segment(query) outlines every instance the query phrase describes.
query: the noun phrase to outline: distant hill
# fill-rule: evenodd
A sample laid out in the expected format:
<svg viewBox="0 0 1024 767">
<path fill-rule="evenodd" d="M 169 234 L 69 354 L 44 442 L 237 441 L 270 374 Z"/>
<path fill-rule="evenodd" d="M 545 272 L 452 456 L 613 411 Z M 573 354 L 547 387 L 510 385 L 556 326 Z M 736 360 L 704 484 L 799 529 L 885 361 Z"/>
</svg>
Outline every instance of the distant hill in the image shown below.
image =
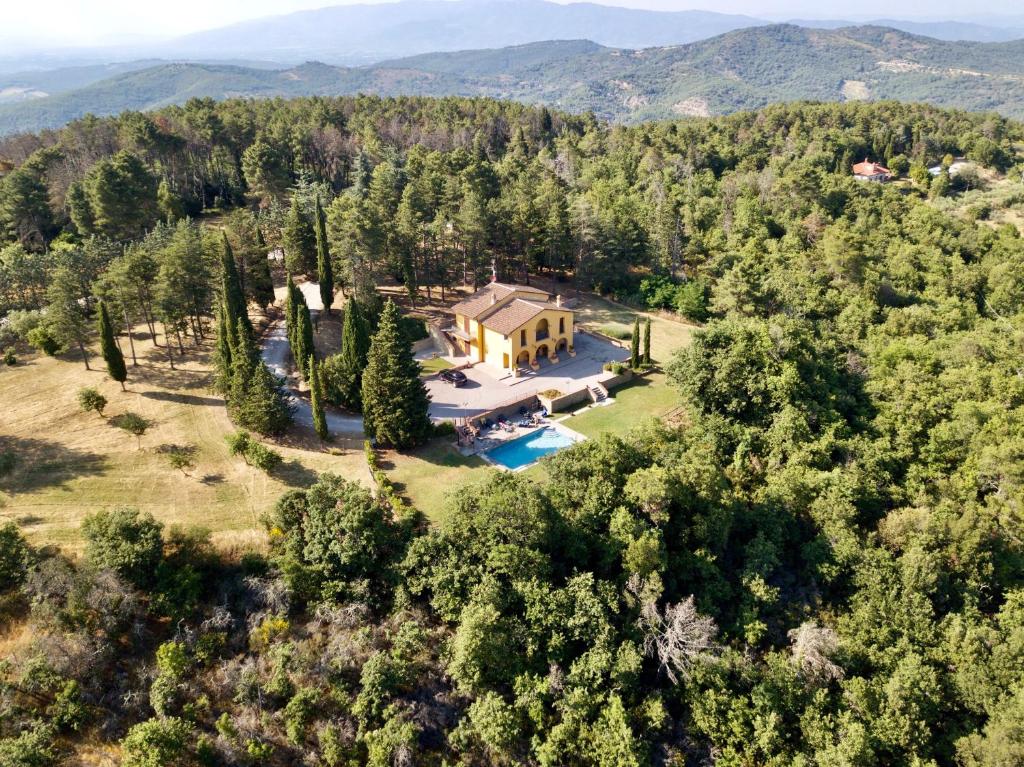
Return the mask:
<svg viewBox="0 0 1024 767">
<path fill-rule="evenodd" d="M 976 23 L 963 21 L 947 21 L 921 22 L 887 18 L 862 22 L 860 26 L 880 26 L 945 41 L 1005 42 L 1024 38 L 1024 24 L 1020 24 L 1016 19 L 1006 19 L 1007 23 L 1001 25 Z M 855 26 L 850 20 L 793 19 L 787 23 L 810 28 L 833 29 Z"/>
<path fill-rule="evenodd" d="M 723 114 L 779 101 L 804 100 L 899 99 L 976 110 L 991 110 L 1024 119 L 1024 42 L 984 43 L 939 41 L 881 27 L 856 27 L 833 30 L 806 29 L 788 24 L 739 30 L 688 45 L 634 50 L 611 49 L 588 41 L 554 41 L 499 49 L 425 54 L 353 69 L 312 63 L 281 70 L 266 70 L 224 65 L 166 64 L 120 75 L 60 95 L 0 106 L 0 133 L 55 127 L 86 113 L 111 114 L 127 109 L 151 109 L 197 97 L 340 95 L 364 92 L 385 95 L 481 95 L 547 104 L 571 111 L 591 110 L 602 117 L 624 121 L 691 115 Z"/>
<path fill-rule="evenodd" d="M 702 11 L 659 12 L 585 3 L 563 4 L 541 0 L 406 0 L 399 3 L 363 4 L 327 7 L 248 21 L 179 38 L 159 49 L 165 58 L 229 57 L 296 62 L 313 59 L 340 64 L 361 64 L 428 52 L 505 47 L 540 41 L 584 38 L 610 47 L 633 48 L 680 44 L 708 38 L 728 31 L 767 23 L 751 17 Z"/>
</svg>

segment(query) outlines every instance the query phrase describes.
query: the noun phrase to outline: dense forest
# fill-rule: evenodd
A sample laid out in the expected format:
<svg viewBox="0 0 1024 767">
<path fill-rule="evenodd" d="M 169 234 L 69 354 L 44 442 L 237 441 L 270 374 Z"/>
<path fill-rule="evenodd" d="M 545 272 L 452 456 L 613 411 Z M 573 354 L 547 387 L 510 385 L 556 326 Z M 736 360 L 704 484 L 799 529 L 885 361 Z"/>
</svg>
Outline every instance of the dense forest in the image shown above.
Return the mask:
<svg viewBox="0 0 1024 767">
<path fill-rule="evenodd" d="M 990 226 L 983 208 L 949 214 L 935 202 L 985 179 L 948 170 L 954 156 L 1019 179 L 1024 126 L 1002 118 L 903 104 L 781 105 L 723 118 L 622 127 L 508 102 L 361 98 L 329 100 L 194 102 L 153 113 L 77 121 L 62 130 L 0 142 L 6 173 L 0 185 L 0 315 L 38 341 L 74 348 L 74 318 L 103 298 L 186 337 L 210 332 L 232 272 L 259 304 L 261 247 L 282 244 L 290 272 L 324 275 L 316 223 L 323 208 L 334 282 L 369 305 L 380 282 L 404 283 L 412 297 L 486 279 L 493 265 L 509 280 L 541 274 L 705 322 L 694 343 L 663 362 L 685 405 L 681 424 L 642 421 L 630 436 L 594 438 L 546 459 L 549 483 L 497 472 L 480 487 L 453 489 L 444 523 L 433 528 L 401 501 L 330 474 L 283 497 L 265 523 L 270 553 L 225 559 L 202 530 L 167 527 L 131 509 L 97 512 L 84 525 L 85 553 L 78 561 L 27 543 L 13 524 L 0 530 L 0 611 L 29 618 L 34 641 L 0 665 L 0 765 L 49 765 L 85 748 L 118 744 L 123 765 L 458 764 L 629 765 L 1009 765 L 1024 762 L 1024 323 L 1024 240 L 1015 226 Z M 856 183 L 849 166 L 868 155 L 910 175 L 891 185 Z"/>
</svg>

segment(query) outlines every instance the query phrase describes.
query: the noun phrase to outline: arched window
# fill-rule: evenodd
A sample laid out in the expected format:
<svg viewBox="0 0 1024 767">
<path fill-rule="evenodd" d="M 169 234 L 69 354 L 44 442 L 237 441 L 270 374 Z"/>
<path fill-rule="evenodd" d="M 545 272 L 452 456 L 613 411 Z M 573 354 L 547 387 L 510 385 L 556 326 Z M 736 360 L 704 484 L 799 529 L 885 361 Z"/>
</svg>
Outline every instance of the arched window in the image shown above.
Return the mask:
<svg viewBox="0 0 1024 767">
<path fill-rule="evenodd" d="M 535 340 L 539 342 L 549 337 L 549 327 L 547 319 L 543 318 L 537 323 L 535 333 L 536 335 Z"/>
</svg>

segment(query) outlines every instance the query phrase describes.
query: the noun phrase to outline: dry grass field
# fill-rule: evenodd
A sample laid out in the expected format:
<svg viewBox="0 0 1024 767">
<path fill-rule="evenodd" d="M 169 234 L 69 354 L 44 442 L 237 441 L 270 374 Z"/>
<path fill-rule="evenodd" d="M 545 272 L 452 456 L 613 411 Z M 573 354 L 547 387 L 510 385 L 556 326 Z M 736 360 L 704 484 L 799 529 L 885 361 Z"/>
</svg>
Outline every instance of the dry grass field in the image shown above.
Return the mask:
<svg viewBox="0 0 1024 767">
<path fill-rule="evenodd" d="M 325 453 L 312 434 L 298 431 L 276 447 L 285 462 L 271 477 L 229 455 L 224 437 L 233 431 L 221 398 L 211 392 L 210 347 L 187 348 L 185 358 L 175 357 L 175 371 L 169 369 L 164 348 L 157 350 L 142 332 L 136 338 L 140 366 L 130 367 L 127 393 L 101 371 L 102 359 L 94 358 L 89 372 L 75 354 L 59 358 L 24 357 L 17 366 L 0 370 L 0 452 L 11 450 L 17 455 L 15 468 L 0 478 L 0 521 L 15 520 L 33 542 L 55 544 L 74 552 L 80 545 L 79 524 L 88 513 L 125 504 L 147 511 L 166 524 L 200 525 L 211 529 L 219 546 L 226 549 L 260 546 L 263 539 L 259 519 L 288 488 L 308 486 L 320 472 L 329 471 L 370 483 L 360 439 L 336 439 Z M 153 422 L 137 446 L 135 437 L 112 425 L 111 418 L 130 410 Z M 97 387 L 109 401 L 103 417 L 79 410 L 76 393 L 83 386 Z M 171 467 L 162 450 L 171 445 L 195 447 L 194 466 L 186 475 Z"/>
</svg>

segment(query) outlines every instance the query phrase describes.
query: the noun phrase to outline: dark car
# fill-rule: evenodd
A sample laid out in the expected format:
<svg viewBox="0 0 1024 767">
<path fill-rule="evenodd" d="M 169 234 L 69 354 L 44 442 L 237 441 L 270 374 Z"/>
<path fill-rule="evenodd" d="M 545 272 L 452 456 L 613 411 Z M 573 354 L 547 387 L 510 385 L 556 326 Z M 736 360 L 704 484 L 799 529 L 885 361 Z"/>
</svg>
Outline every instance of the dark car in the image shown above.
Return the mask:
<svg viewBox="0 0 1024 767">
<path fill-rule="evenodd" d="M 446 369 L 441 371 L 439 375 L 440 379 L 450 383 L 456 387 L 464 386 L 468 380 L 465 374 L 457 370 Z"/>
</svg>

